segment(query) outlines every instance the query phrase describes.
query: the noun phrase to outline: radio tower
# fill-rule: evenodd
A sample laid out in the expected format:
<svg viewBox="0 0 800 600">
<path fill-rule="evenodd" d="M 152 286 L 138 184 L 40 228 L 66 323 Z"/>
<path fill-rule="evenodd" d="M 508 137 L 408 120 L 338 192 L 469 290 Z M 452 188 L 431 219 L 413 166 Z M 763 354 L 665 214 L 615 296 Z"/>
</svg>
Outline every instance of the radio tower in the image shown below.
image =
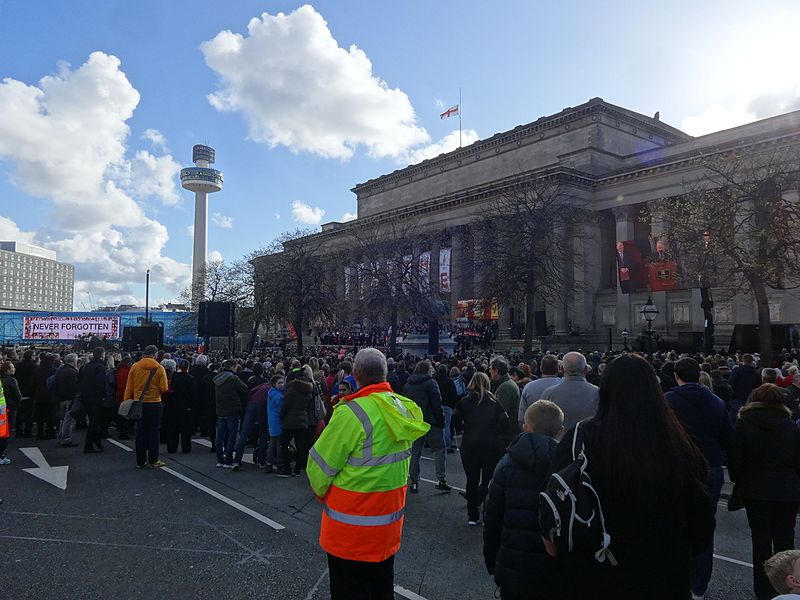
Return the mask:
<svg viewBox="0 0 800 600">
<path fill-rule="evenodd" d="M 191 302 L 192 308 L 196 310 L 199 303 L 205 299 L 205 283 L 207 260 L 208 193 L 221 191 L 223 184 L 223 174 L 219 171 L 209 167 L 215 162 L 215 149 L 204 145 L 193 145 L 193 161 L 196 166 L 182 169 L 180 173 L 181 184 L 183 188 L 195 192 L 194 240 L 193 246 Z"/>
</svg>

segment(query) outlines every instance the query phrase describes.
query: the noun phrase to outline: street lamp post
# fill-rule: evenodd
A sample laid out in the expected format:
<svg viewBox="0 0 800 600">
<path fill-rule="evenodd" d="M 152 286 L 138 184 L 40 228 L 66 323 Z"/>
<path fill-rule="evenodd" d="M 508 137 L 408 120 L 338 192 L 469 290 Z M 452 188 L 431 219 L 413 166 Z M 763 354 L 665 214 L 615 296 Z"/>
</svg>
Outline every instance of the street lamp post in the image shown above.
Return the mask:
<svg viewBox="0 0 800 600">
<path fill-rule="evenodd" d="M 652 323 L 657 317 L 659 313 L 658 309 L 654 304 L 651 297 L 649 296 L 646 304 L 642 307 L 641 312 L 642 316 L 647 321 L 648 329 L 649 349 L 652 354 L 652 345 L 654 338 L 654 334 L 652 330 Z"/>
<path fill-rule="evenodd" d="M 630 332 L 626 329 L 628 328 L 624 328 L 621 333 L 621 334 L 623 338 L 624 346 L 623 350 L 627 352 L 629 350 L 628 345 L 628 338 L 630 334 Z"/>
</svg>

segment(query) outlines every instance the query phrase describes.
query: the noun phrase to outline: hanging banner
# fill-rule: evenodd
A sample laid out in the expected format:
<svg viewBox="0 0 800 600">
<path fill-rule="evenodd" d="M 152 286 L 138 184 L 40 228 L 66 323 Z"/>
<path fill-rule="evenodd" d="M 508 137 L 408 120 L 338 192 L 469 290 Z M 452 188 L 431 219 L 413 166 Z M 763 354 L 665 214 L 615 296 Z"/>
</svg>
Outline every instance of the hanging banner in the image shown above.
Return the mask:
<svg viewBox="0 0 800 600">
<path fill-rule="evenodd" d="M 351 268 L 347 265 L 344 269 L 344 289 L 345 297 L 349 297 L 350 293 L 351 279 Z"/>
<path fill-rule="evenodd" d="M 61 316 L 46 316 L 44 317 L 24 317 L 23 323 L 24 331 L 23 338 L 27 340 L 74 340 L 83 338 L 87 336 L 95 336 L 102 339 L 120 339 L 120 317 L 101 317 L 83 316 L 79 317 Z"/>
<path fill-rule="evenodd" d="M 419 272 L 420 288 L 424 290 L 428 288 L 430 284 L 430 265 L 431 255 L 430 251 L 425 251 L 420 254 L 419 263 Z"/>
<path fill-rule="evenodd" d="M 441 292 L 451 292 L 450 277 L 450 269 L 451 251 L 450 247 L 445 249 L 440 249 L 439 260 L 439 288 Z"/>
<path fill-rule="evenodd" d="M 402 257 L 402 285 L 401 285 L 403 293 L 407 293 L 411 284 L 412 280 L 412 274 L 413 258 L 410 254 Z"/>
</svg>

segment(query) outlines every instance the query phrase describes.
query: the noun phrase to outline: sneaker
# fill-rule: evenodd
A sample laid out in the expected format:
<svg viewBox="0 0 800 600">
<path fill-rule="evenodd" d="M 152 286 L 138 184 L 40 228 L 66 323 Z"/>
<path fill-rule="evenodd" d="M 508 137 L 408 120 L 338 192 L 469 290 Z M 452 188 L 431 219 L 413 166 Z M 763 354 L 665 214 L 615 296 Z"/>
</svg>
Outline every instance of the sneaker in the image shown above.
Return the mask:
<svg viewBox="0 0 800 600">
<path fill-rule="evenodd" d="M 12 463 L 12 461 L 10 458 L 6 457 L 2 457 L 1 459 L 0 457 L 0 465 L 7 465 Z"/>
<path fill-rule="evenodd" d="M 225 464 L 221 462 L 219 462 L 216 464 L 216 468 L 224 468 L 225 466 Z"/>
<path fill-rule="evenodd" d="M 468 526 L 472 526 L 477 527 L 480 523 L 480 521 L 478 520 L 469 520 L 468 522 Z"/>
<path fill-rule="evenodd" d="M 149 463 L 151 468 L 156 469 L 166 466 L 166 462 L 163 461 L 159 459 L 160 460 L 154 461 L 156 462 Z"/>
<path fill-rule="evenodd" d="M 237 471 L 240 469 L 241 465 L 240 463 L 233 463 L 230 467 L 232 471 Z"/>
<path fill-rule="evenodd" d="M 456 449 L 454 448 L 448 448 L 446 451 L 447 454 L 452 454 L 456 452 Z"/>
<path fill-rule="evenodd" d="M 228 463 L 224 463 L 222 468 L 227 469 L 232 469 L 233 465 Z"/>
<path fill-rule="evenodd" d="M 280 478 L 291 478 L 292 476 L 291 472 L 289 470 L 281 469 L 276 472 L 276 476 Z"/>
<path fill-rule="evenodd" d="M 409 487 L 409 489 L 410 493 L 414 494 L 418 493 L 419 489 L 419 487 L 418 483 L 411 483 Z"/>
<path fill-rule="evenodd" d="M 442 491 L 448 492 L 452 491 L 453 488 L 447 484 L 446 480 L 442 479 L 443 480 L 439 480 L 435 487 L 435 489 Z"/>
<path fill-rule="evenodd" d="M 137 464 L 137 468 L 140 469 L 148 469 L 152 468 L 150 464 L 148 463 L 144 463 L 146 464 Z"/>
<path fill-rule="evenodd" d="M 705 597 L 704 594 L 697 594 L 693 592 L 691 594 L 692 600 L 704 600 Z"/>
<path fill-rule="evenodd" d="M 268 464 L 264 466 L 264 472 L 268 474 L 270 474 L 274 472 L 274 468 L 273 465 L 269 464 Z"/>
</svg>

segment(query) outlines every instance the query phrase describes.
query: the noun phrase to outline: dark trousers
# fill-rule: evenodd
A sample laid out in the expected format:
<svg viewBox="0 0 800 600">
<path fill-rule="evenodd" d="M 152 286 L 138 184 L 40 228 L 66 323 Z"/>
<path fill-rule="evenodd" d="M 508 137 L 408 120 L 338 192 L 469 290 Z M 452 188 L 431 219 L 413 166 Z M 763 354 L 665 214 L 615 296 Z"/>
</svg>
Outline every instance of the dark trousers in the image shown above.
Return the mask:
<svg viewBox="0 0 800 600">
<path fill-rule="evenodd" d="M 118 422 L 117 406 L 110 406 L 104 405 L 102 408 L 102 421 L 100 425 L 100 432 L 102 437 L 109 437 L 109 428 L 112 422 L 113 423 Z M 117 428 L 119 429 L 118 423 L 117 424 Z"/>
<path fill-rule="evenodd" d="M 180 446 L 183 453 L 189 453 L 191 449 L 192 421 L 191 413 L 188 408 L 164 406 L 164 421 L 166 445 L 168 453 L 176 453 L 180 442 Z"/>
<path fill-rule="evenodd" d="M 496 466 L 502 456 L 502 452 L 497 443 L 479 443 L 467 441 L 462 441 L 461 456 L 466 478 L 466 488 L 468 519 L 476 522 L 480 516 L 479 508 L 483 503 L 487 494 L 488 486 Z"/>
<path fill-rule="evenodd" d="M 760 600 L 769 600 L 776 595 L 765 573 L 763 566 L 764 561 L 778 552 L 794 548 L 794 538 L 795 522 L 799 504 L 767 501 L 753 501 L 745 503 L 748 523 L 751 530 L 753 563 L 753 582 L 755 595 Z"/>
<path fill-rule="evenodd" d="M 713 563 L 714 541 L 712 537 L 712 541 L 707 548 L 693 559 L 692 569 L 691 586 L 692 592 L 701 596 L 705 595 L 712 573 Z M 716 467 L 709 470 L 708 483 L 712 511 L 715 516 L 716 514 L 724 478 L 722 467 Z"/>
<path fill-rule="evenodd" d="M 154 463 L 159 459 L 159 440 L 161 420 L 163 405 L 159 402 L 142 402 L 142 416 L 136 423 L 136 435 L 135 444 L 137 465 L 142 466 L 147 462 Z"/>
<path fill-rule="evenodd" d="M 347 560 L 328 554 L 329 573 L 331 600 L 394 600 L 393 580 L 394 574 L 394 555 L 379 563 L 375 563 Z"/>
<path fill-rule="evenodd" d="M 34 416 L 35 402 L 33 398 L 23 398 L 19 410 L 16 424 L 17 432 L 17 436 L 21 437 L 23 436 L 28 437 L 32 435 Z"/>
<path fill-rule="evenodd" d="M 294 471 L 298 472 L 305 469 L 308 456 L 308 450 L 307 443 L 308 431 L 305 427 L 300 429 L 283 429 L 279 451 L 279 461 L 281 464 L 281 468 L 288 471 L 291 467 L 290 461 L 289 444 L 293 439 L 295 444 L 295 464 Z"/>
<path fill-rule="evenodd" d="M 103 411 L 102 404 L 96 400 L 84 400 L 84 404 L 88 425 L 84 445 L 85 450 L 93 447 L 102 448 L 102 439 L 100 430 L 101 422 L 103 418 Z"/>
<path fill-rule="evenodd" d="M 37 423 L 37 437 L 40 439 L 51 439 L 55 437 L 55 428 L 57 424 L 56 409 L 56 404 L 49 402 L 35 402 L 35 419 Z"/>
</svg>

